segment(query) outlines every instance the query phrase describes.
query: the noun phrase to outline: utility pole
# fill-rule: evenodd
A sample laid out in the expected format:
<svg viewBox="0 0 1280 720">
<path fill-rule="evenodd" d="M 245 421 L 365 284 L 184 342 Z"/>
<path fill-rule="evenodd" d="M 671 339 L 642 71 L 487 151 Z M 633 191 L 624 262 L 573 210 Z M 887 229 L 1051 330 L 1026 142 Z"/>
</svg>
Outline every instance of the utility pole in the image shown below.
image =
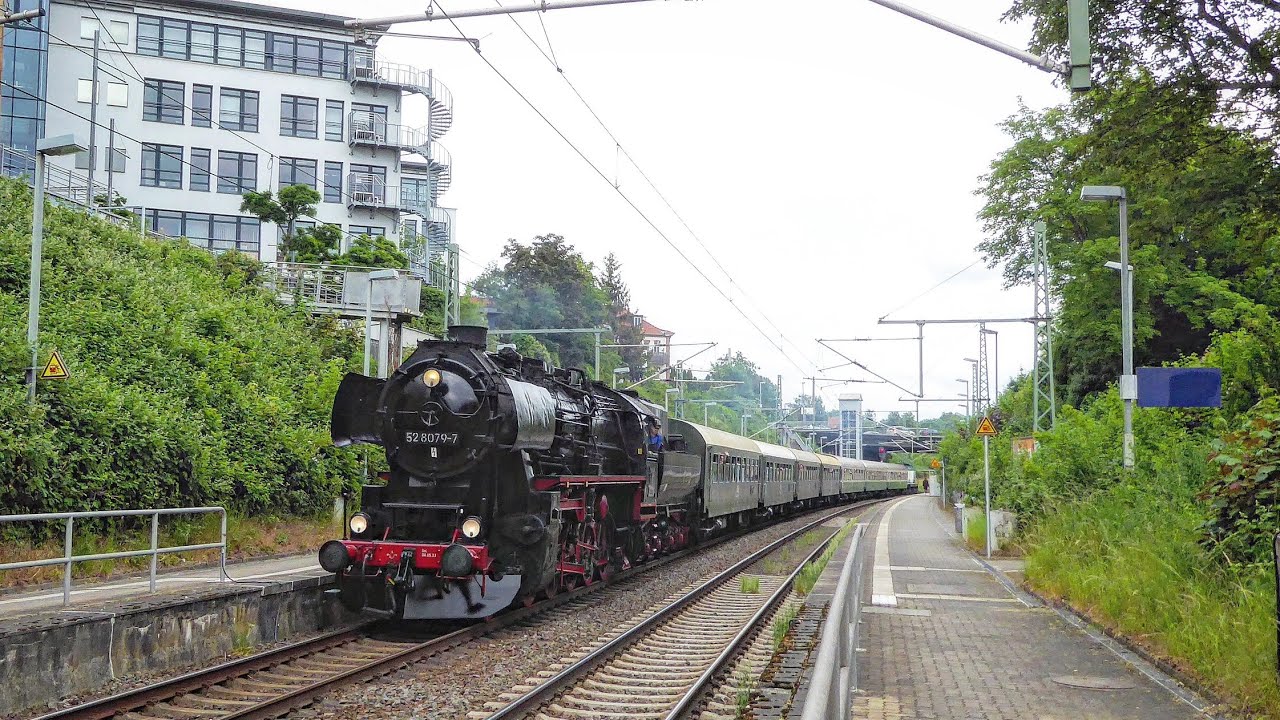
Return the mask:
<svg viewBox="0 0 1280 720">
<path fill-rule="evenodd" d="M 99 56 L 101 27 L 94 30 L 93 42 L 90 110 L 88 183 L 86 205 L 91 209 L 95 207 L 94 189 L 95 183 L 95 171 L 97 162 L 96 143 L 97 114 L 99 78 Z"/>
</svg>

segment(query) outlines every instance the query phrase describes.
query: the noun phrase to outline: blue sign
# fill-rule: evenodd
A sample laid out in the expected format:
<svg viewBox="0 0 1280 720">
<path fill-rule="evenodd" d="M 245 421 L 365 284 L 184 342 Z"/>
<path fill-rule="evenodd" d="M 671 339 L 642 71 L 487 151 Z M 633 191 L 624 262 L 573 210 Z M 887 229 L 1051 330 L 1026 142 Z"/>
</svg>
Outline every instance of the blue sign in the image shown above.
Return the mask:
<svg viewBox="0 0 1280 720">
<path fill-rule="evenodd" d="M 1189 368 L 1161 367 L 1161 368 L 1137 368 L 1138 405 L 1142 407 L 1220 407 L 1222 381 L 1220 368 Z"/>
</svg>

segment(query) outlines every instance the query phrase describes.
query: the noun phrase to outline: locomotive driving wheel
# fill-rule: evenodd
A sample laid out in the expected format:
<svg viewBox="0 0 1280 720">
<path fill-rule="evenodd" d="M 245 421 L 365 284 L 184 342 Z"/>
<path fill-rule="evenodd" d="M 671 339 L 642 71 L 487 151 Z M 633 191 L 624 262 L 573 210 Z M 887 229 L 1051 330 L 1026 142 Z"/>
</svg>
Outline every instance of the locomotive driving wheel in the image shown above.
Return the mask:
<svg viewBox="0 0 1280 720">
<path fill-rule="evenodd" d="M 607 581 L 612 573 L 612 560 L 614 541 L 614 529 L 612 517 L 607 515 L 594 524 L 594 549 L 591 554 L 592 575 L 603 581 Z"/>
</svg>

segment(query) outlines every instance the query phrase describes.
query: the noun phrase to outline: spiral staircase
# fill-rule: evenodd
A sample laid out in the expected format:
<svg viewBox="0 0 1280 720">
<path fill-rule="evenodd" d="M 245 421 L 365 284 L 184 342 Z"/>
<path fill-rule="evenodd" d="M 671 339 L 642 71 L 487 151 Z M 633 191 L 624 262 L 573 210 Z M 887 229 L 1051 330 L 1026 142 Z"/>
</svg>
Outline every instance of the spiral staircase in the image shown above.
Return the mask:
<svg viewBox="0 0 1280 720">
<path fill-rule="evenodd" d="M 387 149 L 422 158 L 421 162 L 410 158 L 403 161 L 404 172 L 427 177 L 427 190 L 423 192 L 422 183 L 406 183 L 402 186 L 388 185 L 383 177 L 354 173 L 347 177 L 349 210 L 364 209 L 372 211 L 383 209 L 398 213 L 410 213 L 421 219 L 422 232 L 418 238 L 404 238 L 403 248 L 410 257 L 413 269 L 436 286 L 448 247 L 453 241 L 453 210 L 438 207 L 439 198 L 452 183 L 452 159 L 447 149 L 438 141 L 453 124 L 453 98 L 447 87 L 435 77 L 432 71 L 377 59 L 372 48 L 358 48 L 353 55 L 350 81 L 355 86 L 419 95 L 428 100 L 428 124 L 424 127 L 414 127 L 387 122 L 385 117 L 373 113 L 352 111 L 347 118 L 347 141 L 352 148 Z"/>
</svg>

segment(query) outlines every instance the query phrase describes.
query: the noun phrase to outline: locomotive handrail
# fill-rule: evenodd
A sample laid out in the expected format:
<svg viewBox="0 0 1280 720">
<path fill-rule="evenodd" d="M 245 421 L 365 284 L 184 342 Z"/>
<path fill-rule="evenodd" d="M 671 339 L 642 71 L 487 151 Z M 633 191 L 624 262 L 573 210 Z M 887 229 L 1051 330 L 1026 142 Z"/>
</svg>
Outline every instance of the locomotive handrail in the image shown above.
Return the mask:
<svg viewBox="0 0 1280 720">
<path fill-rule="evenodd" d="M 63 588 L 63 606 L 69 605 L 72 585 L 72 566 L 77 562 L 147 556 L 151 557 L 149 577 L 151 593 L 156 592 L 158 555 L 214 549 L 220 550 L 218 582 L 229 579 L 226 573 L 227 515 L 224 507 L 203 507 L 169 508 L 0 515 L 0 523 L 27 522 L 65 521 L 63 557 L 5 563 L 0 564 L 0 571 L 60 565 L 64 565 Z M 78 555 L 72 554 L 75 519 L 135 516 L 151 516 L 150 549 Z M 159 546 L 159 516 L 218 513 L 221 517 L 220 542 L 175 546 Z"/>
</svg>

